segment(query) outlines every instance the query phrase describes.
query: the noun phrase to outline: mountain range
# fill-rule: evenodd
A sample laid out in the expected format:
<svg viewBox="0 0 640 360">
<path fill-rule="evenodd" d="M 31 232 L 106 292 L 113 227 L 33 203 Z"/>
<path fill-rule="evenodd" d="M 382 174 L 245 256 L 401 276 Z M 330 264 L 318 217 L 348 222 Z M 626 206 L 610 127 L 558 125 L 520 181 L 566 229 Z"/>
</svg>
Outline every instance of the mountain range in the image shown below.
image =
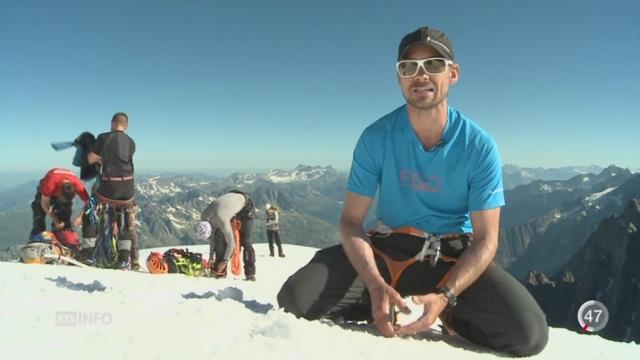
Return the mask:
<svg viewBox="0 0 640 360">
<path fill-rule="evenodd" d="M 169 174 L 158 176 L 141 176 L 136 179 L 136 200 L 139 210 L 137 217 L 138 233 L 141 247 L 149 247 L 203 243 L 195 238 L 191 228 L 200 218 L 200 212 L 216 197 L 232 189 L 239 189 L 250 193 L 258 214 L 252 233 L 254 242 L 266 242 L 264 207 L 267 203 L 277 206 L 280 210 L 281 235 L 283 242 L 321 247 L 338 243 L 337 222 L 346 185 L 346 174 L 329 167 L 300 165 L 291 171 L 273 170 L 263 173 L 235 173 L 223 178 L 197 174 L 193 175 Z M 0 259 L 16 258 L 17 248 L 26 241 L 25 236 L 31 227 L 31 214 L 30 205 L 35 189 L 36 181 L 0 193 L 0 249 L 7 249 L 0 253 Z M 79 209 L 80 205 L 76 204 L 75 208 Z"/>
<path fill-rule="evenodd" d="M 546 313 L 549 325 L 579 331 L 580 327 L 575 317 L 582 303 L 589 300 L 597 300 L 607 306 L 610 322 L 599 334 L 605 338 L 630 342 L 640 343 L 640 261 L 640 202 L 634 199 L 629 201 L 621 213 L 604 218 L 584 244 L 559 271 L 551 277 L 542 272 L 533 271 L 529 273 L 526 285 Z"/>
<path fill-rule="evenodd" d="M 553 180 L 536 179 L 504 191 L 507 204 L 501 211 L 500 242 L 496 262 L 527 285 L 547 313 L 550 323 L 574 329 L 575 308 L 587 297 L 601 298 L 602 282 L 615 284 L 605 288 L 612 304 L 640 304 L 640 291 L 636 289 L 640 275 L 632 260 L 639 257 L 622 256 L 619 247 L 623 246 L 632 255 L 634 235 L 626 235 L 622 241 L 620 235 L 627 234 L 615 225 L 631 217 L 634 201 L 640 199 L 640 175 L 612 165 L 596 173 L 584 173 L 582 168 L 541 171 L 519 168 L 521 181 L 528 179 L 521 173 L 572 176 Z M 158 176 L 138 176 L 136 186 L 136 197 L 140 210 L 138 214 L 138 232 L 142 247 L 175 246 L 205 243 L 194 238 L 191 226 L 200 219 L 200 212 L 216 197 L 232 189 L 239 189 L 249 192 L 258 210 L 252 236 L 256 243 L 266 242 L 264 206 L 268 202 L 280 208 L 281 233 L 285 251 L 288 243 L 320 248 L 338 243 L 337 223 L 347 182 L 347 174 L 329 167 L 300 165 L 291 171 L 278 170 L 236 173 L 224 178 L 202 175 L 165 174 Z M 34 181 L 0 194 L 0 250 L 0 259 L 17 258 L 17 248 L 25 242 L 24 236 L 29 230 L 31 219 L 30 203 L 35 187 Z M 640 339 L 637 327 L 640 322 L 634 315 L 630 324 L 616 320 L 607 337 L 627 341 Z M 618 250 L 608 260 L 585 258 L 594 248 L 609 243 Z M 602 279 L 592 274 L 600 268 L 602 261 L 613 261 L 615 271 L 604 272 Z M 507 176 L 515 174 L 516 167 L 505 166 Z M 558 291 L 564 291 L 562 306 L 557 305 Z M 626 226 L 640 228 L 640 223 Z M 626 314 L 628 305 L 621 305 Z M 639 308 L 629 314 L 640 313 Z M 557 284 L 549 290 L 550 283 Z"/>
<path fill-rule="evenodd" d="M 136 197 L 139 206 L 138 227 L 141 246 L 146 247 L 197 243 L 190 228 L 199 218 L 200 212 L 217 196 L 231 189 L 237 188 L 250 192 L 259 212 L 253 231 L 254 242 L 265 242 L 263 207 L 267 202 L 280 207 L 281 233 L 284 242 L 320 247 L 338 243 L 337 223 L 346 186 L 347 174 L 329 167 L 300 165 L 294 169 L 236 173 L 224 178 L 201 174 L 165 174 L 158 176 L 137 176 Z M 570 167 L 555 169 L 523 168 L 506 164 L 503 169 L 505 180 L 517 173 L 522 182 L 535 176 L 552 177 L 574 176 L 566 179 L 546 180 L 538 179 L 505 191 L 507 205 L 502 209 L 501 232 L 501 246 L 497 261 L 521 278 L 543 258 L 545 265 L 536 270 L 547 271 L 558 269 L 571 254 L 573 249 L 581 244 L 603 216 L 619 212 L 621 204 L 635 196 L 633 191 L 620 195 L 623 190 L 614 190 L 633 175 L 630 171 L 611 166 L 597 174 L 582 173 L 592 168 Z M 31 220 L 29 205 L 38 181 L 34 180 L 0 193 L 0 249 L 13 248 L 9 255 L 0 253 L 0 258 L 15 257 L 15 246 L 25 242 L 25 235 L 29 231 Z M 550 261 L 543 255 L 548 245 L 546 240 L 561 248 L 556 259 Z M 556 241 L 553 234 L 560 234 L 562 241 Z"/>
<path fill-rule="evenodd" d="M 523 167 L 510 164 L 506 164 L 502 167 L 503 181 L 505 190 L 512 189 L 519 185 L 524 185 L 536 180 L 565 180 L 581 174 L 597 174 L 604 170 L 600 167 L 595 165 L 587 166 L 570 166 L 555 168 L 529 167 Z"/>
<path fill-rule="evenodd" d="M 609 166 L 599 174 L 583 174 L 564 181 L 548 181 L 538 180 L 526 185 L 522 185 L 505 192 L 506 204 L 501 211 L 501 245 L 497 258 L 498 262 L 516 276 L 521 278 L 531 269 L 547 272 L 556 272 L 581 247 L 603 218 L 620 213 L 627 202 L 635 198 L 640 198 L 640 175 L 614 166 Z"/>
</svg>

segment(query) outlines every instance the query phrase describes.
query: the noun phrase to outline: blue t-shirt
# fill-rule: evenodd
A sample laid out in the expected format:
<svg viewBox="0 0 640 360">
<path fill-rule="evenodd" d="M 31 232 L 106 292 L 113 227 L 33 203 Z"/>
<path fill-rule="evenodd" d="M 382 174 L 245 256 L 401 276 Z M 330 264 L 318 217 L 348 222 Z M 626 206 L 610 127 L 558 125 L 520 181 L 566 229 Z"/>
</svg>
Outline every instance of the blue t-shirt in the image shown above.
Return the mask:
<svg viewBox="0 0 640 360">
<path fill-rule="evenodd" d="M 469 212 L 496 208 L 505 205 L 499 152 L 493 138 L 476 124 L 456 110 L 450 107 L 441 145 L 429 150 L 424 149 L 409 120 L 406 105 L 403 105 L 366 128 L 359 139 L 354 151 L 347 191 L 373 198 L 379 191 L 379 200 L 375 216 L 386 225 L 392 228 L 410 226 L 432 233 L 449 233 L 472 232 Z"/>
</svg>

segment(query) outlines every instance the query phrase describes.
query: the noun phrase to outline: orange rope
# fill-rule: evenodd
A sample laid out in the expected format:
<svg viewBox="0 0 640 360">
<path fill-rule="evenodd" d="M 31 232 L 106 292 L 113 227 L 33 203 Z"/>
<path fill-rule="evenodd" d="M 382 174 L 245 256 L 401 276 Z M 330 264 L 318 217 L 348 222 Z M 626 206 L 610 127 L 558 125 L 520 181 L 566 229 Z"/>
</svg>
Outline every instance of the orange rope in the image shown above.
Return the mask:
<svg viewBox="0 0 640 360">
<path fill-rule="evenodd" d="M 240 238 L 240 233 L 241 223 L 238 219 L 234 218 L 231 220 L 231 224 L 236 245 L 232 255 L 231 262 L 231 272 L 238 277 L 241 273 L 242 264 L 242 260 L 240 252 L 241 243 Z"/>
</svg>

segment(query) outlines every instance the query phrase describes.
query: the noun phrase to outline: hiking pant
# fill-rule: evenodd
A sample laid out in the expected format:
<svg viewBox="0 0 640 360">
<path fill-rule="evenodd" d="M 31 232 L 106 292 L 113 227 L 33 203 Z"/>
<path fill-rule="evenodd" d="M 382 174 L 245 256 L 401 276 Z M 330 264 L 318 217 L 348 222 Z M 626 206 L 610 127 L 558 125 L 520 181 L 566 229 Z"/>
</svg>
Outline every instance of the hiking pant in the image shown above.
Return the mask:
<svg viewBox="0 0 640 360">
<path fill-rule="evenodd" d="M 251 233 L 253 226 L 253 218 L 240 218 L 241 223 L 240 234 L 240 242 L 243 253 L 243 264 L 245 276 L 255 275 L 256 269 L 255 262 L 256 260 L 255 255 L 255 251 L 252 244 Z M 212 236 L 213 238 L 213 247 L 215 254 L 215 258 L 214 265 L 216 266 L 221 262 L 226 251 L 227 245 L 222 232 L 217 227 Z"/>
<path fill-rule="evenodd" d="M 116 207 L 116 217 L 120 234 L 118 238 L 118 251 L 129 251 L 129 259 L 132 264 L 139 264 L 139 246 L 135 228 L 135 204 L 129 207 Z M 102 197 L 113 200 L 126 201 L 134 198 L 135 189 L 134 188 L 134 179 L 121 181 L 108 180 L 101 178 L 98 183 L 98 187 L 96 191 Z"/>
<path fill-rule="evenodd" d="M 240 235 L 241 245 L 243 249 L 243 258 L 244 272 L 245 276 L 255 275 L 256 271 L 255 261 L 256 263 L 255 251 L 252 244 L 251 234 L 252 232 L 254 219 L 252 217 L 245 216 L 238 218 L 241 222 Z"/>
<path fill-rule="evenodd" d="M 223 257 L 226 250 L 226 244 L 223 232 L 218 228 L 216 228 L 210 238 L 210 252 L 209 261 L 216 267 L 220 262 L 224 260 Z"/>
<path fill-rule="evenodd" d="M 130 250 L 129 256 L 130 264 L 139 265 L 139 247 L 138 238 L 136 233 L 135 220 L 136 207 L 135 203 L 129 207 L 124 207 L 116 209 L 117 218 L 119 221 L 119 227 L 120 235 L 118 239 L 118 250 Z M 128 246 L 124 243 L 129 243 Z"/>
<path fill-rule="evenodd" d="M 499 267 L 491 264 L 475 283 L 458 296 L 458 304 L 451 311 L 451 325 L 458 334 L 473 342 L 495 350 L 518 356 L 529 356 L 539 353 L 546 345 L 548 338 L 548 329 L 545 316 L 534 299 L 522 284 Z M 371 320 L 371 304 L 368 291 L 349 261 L 341 246 L 337 245 L 317 252 L 310 262 L 290 277 L 282 287 L 277 297 L 279 305 L 286 311 L 310 320 L 325 318 L 332 320 L 361 321 Z M 415 263 L 405 269 L 397 284 L 396 289 L 402 297 L 431 293 L 435 292 L 438 283 L 453 265 L 439 260 L 434 268 L 424 261 Z M 415 256 L 421 249 L 424 239 L 416 236 L 401 234 L 392 234 L 383 238 L 374 236 L 371 240 L 377 248 L 395 260 L 401 261 Z M 390 282 L 390 276 L 382 259 L 376 256 L 378 268 L 385 281 Z"/>
<path fill-rule="evenodd" d="M 46 230 L 46 219 L 47 215 L 41 204 L 42 195 L 38 185 L 37 191 L 31 204 L 33 215 L 33 223 L 29 238 Z M 65 223 L 65 229 L 72 229 L 71 219 L 72 211 L 72 202 L 57 198 L 58 197 L 52 197 L 50 202 L 54 213 L 59 219 Z"/>
<path fill-rule="evenodd" d="M 131 206 L 117 206 L 109 205 L 110 208 L 102 211 L 113 211 L 113 215 L 118 227 L 118 234 L 117 247 L 119 251 L 125 251 L 129 252 L 129 259 L 132 265 L 139 265 L 139 246 L 135 224 L 135 217 L 137 206 L 134 202 Z M 99 235 L 99 218 L 97 223 L 91 223 L 91 219 L 85 210 L 83 214 L 82 239 L 83 238 L 81 248 L 91 248 L 95 247 L 97 238 Z M 124 200 L 122 199 L 117 199 L 107 198 L 114 200 Z"/>
<path fill-rule="evenodd" d="M 267 229 L 267 235 L 269 246 L 270 254 L 274 254 L 274 240 L 278 249 L 278 253 L 279 255 L 283 254 L 283 253 L 279 232 L 279 230 L 273 230 Z"/>
<path fill-rule="evenodd" d="M 116 207 L 113 209 L 118 230 L 117 247 L 119 252 L 125 251 L 128 253 L 123 253 L 123 259 L 120 261 L 129 261 L 133 264 L 139 264 L 137 238 L 135 228 L 135 205 L 127 207 Z"/>
<path fill-rule="evenodd" d="M 134 183 L 133 179 L 129 180 L 119 181 L 112 181 L 108 180 L 100 179 L 96 192 L 103 197 L 114 200 L 128 200 L 134 198 Z"/>
</svg>

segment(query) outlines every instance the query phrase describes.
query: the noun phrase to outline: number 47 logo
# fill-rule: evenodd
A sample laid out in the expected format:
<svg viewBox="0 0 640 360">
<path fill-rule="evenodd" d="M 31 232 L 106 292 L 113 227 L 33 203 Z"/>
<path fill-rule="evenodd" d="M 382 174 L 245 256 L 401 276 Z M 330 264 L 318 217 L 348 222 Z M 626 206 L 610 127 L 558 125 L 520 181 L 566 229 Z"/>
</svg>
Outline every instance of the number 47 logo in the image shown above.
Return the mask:
<svg viewBox="0 0 640 360">
<path fill-rule="evenodd" d="M 590 323 L 597 322 L 595 323 L 599 322 L 600 316 L 602 315 L 603 311 L 604 310 L 595 309 L 593 310 L 588 310 L 584 316 L 584 319 L 588 321 Z M 594 320 L 593 313 L 594 313 L 598 314 L 595 316 L 595 322 Z"/>
<path fill-rule="evenodd" d="M 596 332 L 602 330 L 607 324 L 609 316 L 606 306 L 600 302 L 594 300 L 590 300 L 582 304 L 578 311 L 577 317 L 581 328 L 586 332 Z"/>
</svg>

